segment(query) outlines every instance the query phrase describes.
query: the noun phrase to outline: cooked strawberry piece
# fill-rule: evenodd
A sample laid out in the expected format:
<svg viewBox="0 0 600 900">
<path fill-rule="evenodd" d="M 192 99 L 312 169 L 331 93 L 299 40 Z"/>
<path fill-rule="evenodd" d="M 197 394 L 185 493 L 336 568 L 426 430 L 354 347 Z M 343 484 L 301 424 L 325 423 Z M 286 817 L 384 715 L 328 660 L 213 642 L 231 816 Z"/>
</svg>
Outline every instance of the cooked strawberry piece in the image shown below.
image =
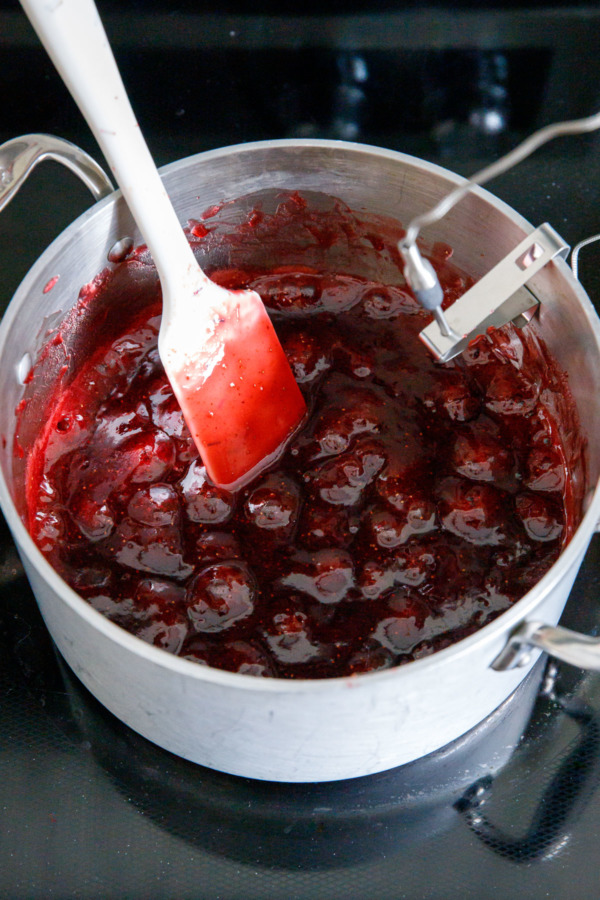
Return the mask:
<svg viewBox="0 0 600 900">
<path fill-rule="evenodd" d="M 532 448 L 527 458 L 525 484 L 530 489 L 536 491 L 561 492 L 565 489 L 567 475 L 565 464 L 559 453 L 553 448 L 548 447 L 542 448 Z"/>
<path fill-rule="evenodd" d="M 386 461 L 383 449 L 376 441 L 362 440 L 354 445 L 354 449 L 322 464 L 319 468 L 307 474 L 306 479 L 323 502 L 330 504 L 354 507 L 360 503 L 366 488 L 372 483 Z"/>
<path fill-rule="evenodd" d="M 294 481 L 284 475 L 274 473 L 260 480 L 250 493 L 245 503 L 245 509 L 247 520 L 256 528 L 268 532 L 268 536 L 287 540 L 293 532 L 297 521 L 300 501 L 300 490 Z"/>
<path fill-rule="evenodd" d="M 131 498 L 127 507 L 127 512 L 132 519 L 144 525 L 155 526 L 175 525 L 180 516 L 180 502 L 179 497 L 174 487 L 169 484 L 159 482 L 138 490 Z"/>
<path fill-rule="evenodd" d="M 125 516 L 119 523 L 112 535 L 102 543 L 102 551 L 106 558 L 113 558 L 121 565 L 130 570 L 168 576 L 182 580 L 187 578 L 193 573 L 193 567 L 184 560 L 183 555 L 182 536 L 179 527 L 171 525 L 157 527 L 145 525 Z"/>
<path fill-rule="evenodd" d="M 291 610 L 276 614 L 265 632 L 266 643 L 278 662 L 285 665 L 296 666 L 313 662 L 326 656 L 327 648 L 313 639 L 307 615 L 303 612 Z"/>
<path fill-rule="evenodd" d="M 336 547 L 343 548 L 352 543 L 359 526 L 357 516 L 353 516 L 350 510 L 338 505 L 334 506 L 314 501 L 304 507 L 298 528 L 298 543 L 309 550 Z"/>
<path fill-rule="evenodd" d="M 188 585 L 186 601 L 188 616 L 196 632 L 215 633 L 231 628 L 235 623 L 253 614 L 257 589 L 255 577 L 247 566 L 242 562 L 228 561 L 213 564 L 200 571 Z"/>
<path fill-rule="evenodd" d="M 424 639 L 426 634 L 425 629 L 429 616 L 429 611 L 426 605 L 413 597 L 409 598 L 401 594 L 394 606 L 393 615 L 388 615 L 377 624 L 372 634 L 371 639 L 396 656 L 410 653 L 418 643 Z"/>
<path fill-rule="evenodd" d="M 328 371 L 331 365 L 330 355 L 327 348 L 319 337 L 309 332 L 293 331 L 285 340 L 282 345 L 291 367 L 296 381 L 300 384 L 311 383 Z"/>
<path fill-rule="evenodd" d="M 280 585 L 307 595 L 326 604 L 338 603 L 347 598 L 354 586 L 354 570 L 352 557 L 345 551 L 336 549 L 326 549 L 317 551 L 311 554 L 299 553 L 294 556 L 289 564 L 289 569 L 280 580 Z"/>
<path fill-rule="evenodd" d="M 482 546 L 503 544 L 507 537 L 506 498 L 491 485 L 483 483 L 472 483 L 456 478 L 447 478 L 439 487 L 439 512 L 442 525 L 449 532 L 471 543 Z"/>
<path fill-rule="evenodd" d="M 517 487 L 517 469 L 515 456 L 511 448 L 505 445 L 491 422 L 484 418 L 462 427 L 456 434 L 451 450 L 451 461 L 453 469 L 459 474 L 471 480 L 491 483 L 506 489 Z"/>
<path fill-rule="evenodd" d="M 194 460 L 188 469 L 185 476 L 180 483 L 186 514 L 192 522 L 213 525 L 224 523 L 232 516 L 235 500 L 233 494 L 213 484 L 208 475 L 205 468 L 198 460 Z"/>
<path fill-rule="evenodd" d="M 110 508 L 106 503 L 96 500 L 83 493 L 75 496 L 70 508 L 71 514 L 75 523 L 81 532 L 89 541 L 94 542 L 102 540 L 110 535 L 114 528 L 114 516 Z"/>
<path fill-rule="evenodd" d="M 481 401 L 459 368 L 449 368 L 440 373 L 434 387 L 426 393 L 423 400 L 424 404 L 433 414 L 446 417 L 453 422 L 468 422 L 477 416 L 481 407 Z"/>
<path fill-rule="evenodd" d="M 249 642 L 240 640 L 225 643 L 223 647 L 222 665 L 226 670 L 248 675 L 262 677 L 269 677 L 275 674 L 273 665 L 266 652 L 266 651 Z"/>
<path fill-rule="evenodd" d="M 540 389 L 538 384 L 528 379 L 522 372 L 517 372 L 511 365 L 504 365 L 494 376 L 487 386 L 484 401 L 486 408 L 492 412 L 504 416 L 510 416 L 517 415 L 522 416 L 531 414 L 537 405 Z"/>
<path fill-rule="evenodd" d="M 527 534 L 532 540 L 542 542 L 553 541 L 562 535 L 564 524 L 563 514 L 557 502 L 546 495 L 532 493 L 520 493 L 516 498 L 515 503 L 517 514 L 521 520 Z"/>
</svg>

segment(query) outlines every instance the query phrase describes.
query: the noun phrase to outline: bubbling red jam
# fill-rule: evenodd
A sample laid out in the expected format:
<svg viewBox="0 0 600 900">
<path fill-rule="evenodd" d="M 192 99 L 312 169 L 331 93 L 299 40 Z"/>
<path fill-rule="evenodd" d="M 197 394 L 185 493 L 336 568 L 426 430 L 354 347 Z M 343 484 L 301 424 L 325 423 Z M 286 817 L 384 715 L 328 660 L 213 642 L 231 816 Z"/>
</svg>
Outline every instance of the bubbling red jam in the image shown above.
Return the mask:
<svg viewBox="0 0 600 900">
<path fill-rule="evenodd" d="M 430 654 L 479 629 L 515 603 L 553 564 L 577 523 L 580 505 L 569 473 L 581 453 L 565 380 L 531 326 L 521 332 L 510 326 L 475 340 L 459 360 L 443 365 L 434 362 L 417 337 L 427 320 L 400 278 L 389 284 L 349 271 L 328 271 L 296 261 L 284 266 L 213 268 L 212 277 L 229 287 L 252 288 L 262 295 L 310 410 L 304 424 L 275 465 L 245 488 L 231 494 L 210 483 L 158 358 L 160 295 L 155 279 L 131 315 L 91 340 L 94 348 L 48 405 L 44 426 L 28 454 L 26 488 L 29 529 L 38 546 L 66 582 L 102 614 L 145 641 L 198 663 L 257 676 L 316 678 L 348 675 L 402 664 Z M 450 303 L 472 282 L 451 266 L 448 248 L 437 247 L 431 255 Z M 125 285 L 150 264 L 142 248 L 132 252 L 116 272 L 106 273 L 92 292 L 95 304 L 116 277 Z M 295 197 L 282 202 L 269 220 L 282 230 L 298 215 L 304 225 L 322 221 Z M 210 238 L 210 214 L 190 226 L 190 239 L 198 244 Z M 323 225 L 316 243 L 336 240 Z M 382 249 L 372 232 L 365 231 L 377 255 Z"/>
</svg>

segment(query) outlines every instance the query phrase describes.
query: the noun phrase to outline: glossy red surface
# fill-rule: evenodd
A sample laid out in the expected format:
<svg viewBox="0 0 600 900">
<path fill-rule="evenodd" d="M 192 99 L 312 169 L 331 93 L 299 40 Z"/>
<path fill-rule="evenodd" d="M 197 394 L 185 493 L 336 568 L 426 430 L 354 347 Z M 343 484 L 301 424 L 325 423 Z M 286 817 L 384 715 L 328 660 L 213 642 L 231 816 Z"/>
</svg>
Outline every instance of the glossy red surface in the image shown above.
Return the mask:
<svg viewBox="0 0 600 900">
<path fill-rule="evenodd" d="M 201 663 L 254 675 L 305 678 L 340 676 L 404 663 L 442 648 L 478 629 L 519 599 L 554 562 L 577 522 L 580 507 L 568 473 L 580 449 L 566 383 L 531 326 L 521 333 L 511 326 L 476 340 L 459 361 L 435 364 L 417 337 L 427 320 L 405 287 L 295 262 L 287 266 L 219 269 L 212 277 L 229 287 L 250 287 L 262 294 L 308 406 L 308 418 L 281 458 L 244 489 L 228 493 L 209 480 L 161 366 L 157 350 L 160 303 L 155 291 L 118 334 L 100 341 L 71 382 L 55 397 L 28 461 L 27 494 L 30 530 L 39 547 L 68 583 L 101 612 L 142 639 Z M 449 263 L 450 248 L 439 246 L 430 254 L 451 302 L 470 282 Z M 121 265 L 119 277 L 125 285 L 141 263 L 139 250 Z M 206 223 L 192 223 L 191 240 L 211 239 Z M 324 226 L 318 241 L 335 240 Z"/>
</svg>

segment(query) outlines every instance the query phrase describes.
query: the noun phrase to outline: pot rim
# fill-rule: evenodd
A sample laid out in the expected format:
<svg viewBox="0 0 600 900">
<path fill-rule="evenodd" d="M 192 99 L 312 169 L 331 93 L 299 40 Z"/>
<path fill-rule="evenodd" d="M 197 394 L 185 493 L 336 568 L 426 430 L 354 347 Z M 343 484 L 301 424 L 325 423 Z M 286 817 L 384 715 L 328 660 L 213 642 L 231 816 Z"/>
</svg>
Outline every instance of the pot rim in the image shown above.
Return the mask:
<svg viewBox="0 0 600 900">
<path fill-rule="evenodd" d="M 198 681 L 262 693 L 303 693 L 318 694 L 327 690 L 342 690 L 407 678 L 433 667 L 444 666 L 449 658 L 458 659 L 468 654 L 474 645 L 490 647 L 490 663 L 497 652 L 497 642 L 502 632 L 507 635 L 533 611 L 561 580 L 564 568 L 570 569 L 584 552 L 600 518 L 600 480 L 588 489 L 588 505 L 581 522 L 559 558 L 537 584 L 510 608 L 472 634 L 433 654 L 400 666 L 352 675 L 318 679 L 263 678 L 214 668 L 177 656 L 144 641 L 108 619 L 77 594 L 56 572 L 35 544 L 17 511 L 3 471 L 0 466 L 0 506 L 19 546 L 45 582 L 78 615 L 107 638 L 149 663 Z M 339 149 L 400 162 L 439 176 L 456 185 L 464 183 L 467 179 L 438 165 L 401 152 L 366 144 L 322 139 L 279 139 L 235 144 L 194 154 L 160 167 L 161 175 L 168 177 L 193 163 L 241 153 L 280 148 L 312 148 Z M 77 231 L 106 204 L 114 204 L 121 196 L 120 190 L 116 190 L 79 216 L 59 234 L 35 262 L 17 289 L 0 323 L 0 360 L 13 321 L 18 314 L 17 305 L 20 297 L 28 293 L 28 282 L 33 279 L 46 258 L 59 253 Z M 554 262 L 577 295 L 600 353 L 600 321 L 588 296 L 562 259 Z M 477 187 L 471 191 L 492 205 L 529 234 L 534 227 L 506 203 L 485 189 Z"/>
</svg>

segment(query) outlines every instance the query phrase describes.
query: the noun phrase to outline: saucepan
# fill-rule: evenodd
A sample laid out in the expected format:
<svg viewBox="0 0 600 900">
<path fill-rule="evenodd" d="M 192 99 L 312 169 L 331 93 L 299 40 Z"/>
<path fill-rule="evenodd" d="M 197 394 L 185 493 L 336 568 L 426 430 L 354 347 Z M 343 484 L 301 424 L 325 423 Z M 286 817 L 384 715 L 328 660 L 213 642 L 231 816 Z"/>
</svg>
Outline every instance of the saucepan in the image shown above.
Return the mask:
<svg viewBox="0 0 600 900">
<path fill-rule="evenodd" d="M 479 631 L 438 652 L 395 669 L 314 681 L 255 677 L 203 667 L 145 643 L 98 613 L 61 580 L 31 540 L 23 521 L 23 461 L 15 448 L 16 409 L 28 389 L 27 376 L 53 324 L 59 323 L 77 301 L 81 287 L 119 256 L 119 248 L 143 242 L 123 201 L 97 167 L 74 148 L 52 137 L 21 138 L 0 150 L 3 192 L 19 185 L 34 162 L 51 154 L 81 173 L 99 201 L 62 232 L 32 267 L 17 291 L 0 326 L 0 502 L 47 626 L 62 656 L 86 687 L 117 717 L 147 739 L 184 758 L 221 771 L 264 780 L 306 782 L 341 780 L 387 770 L 431 753 L 467 733 L 512 695 L 543 650 L 577 665 L 600 669 L 600 650 L 592 638 L 556 627 L 600 515 L 600 324 L 588 296 L 562 260 L 554 260 L 535 275 L 529 286 L 541 303 L 536 322 L 525 327 L 536 327 L 567 376 L 587 439 L 584 511 L 581 523 L 552 568 L 520 601 Z M 169 165 L 160 172 L 182 223 L 212 205 L 273 189 L 321 192 L 343 200 L 350 208 L 404 222 L 433 205 L 462 179 L 453 173 L 404 154 L 357 144 L 315 140 L 280 140 L 246 144 L 202 153 Z M 534 229 L 519 214 L 485 190 L 475 189 L 427 234 L 427 241 L 451 244 L 457 267 L 478 279 Z M 63 362 L 56 353 L 54 376 L 51 365 L 29 402 L 29 428 L 33 430 L 44 413 L 44 396 Z M 78 347 L 69 348 L 76 362 Z"/>
</svg>

